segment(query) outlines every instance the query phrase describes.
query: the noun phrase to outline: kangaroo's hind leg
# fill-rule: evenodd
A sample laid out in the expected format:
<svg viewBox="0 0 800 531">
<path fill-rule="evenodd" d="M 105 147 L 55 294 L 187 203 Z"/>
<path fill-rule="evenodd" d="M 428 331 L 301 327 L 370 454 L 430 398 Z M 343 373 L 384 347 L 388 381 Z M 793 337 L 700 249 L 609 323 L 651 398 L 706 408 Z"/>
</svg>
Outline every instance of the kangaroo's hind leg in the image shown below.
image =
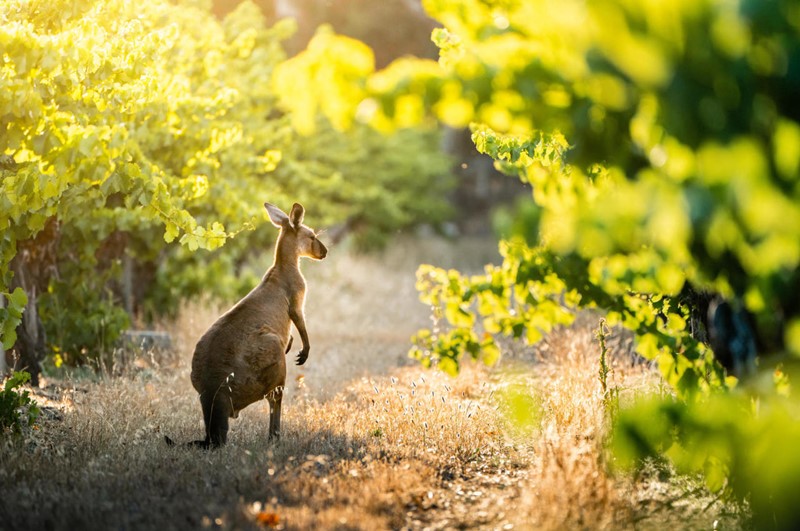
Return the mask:
<svg viewBox="0 0 800 531">
<path fill-rule="evenodd" d="M 283 390 L 283 386 L 279 386 L 272 390 L 267 396 L 270 407 L 270 416 L 268 440 L 278 440 L 280 437 L 280 429 L 281 409 Z"/>
<path fill-rule="evenodd" d="M 208 423 L 208 436 L 210 439 L 211 446 L 215 448 L 220 446 L 226 444 L 229 427 L 229 418 L 232 412 L 232 407 L 229 399 L 227 395 L 223 396 L 220 392 L 211 406 L 211 414 Z"/>
<path fill-rule="evenodd" d="M 291 335 L 286 346 L 276 334 L 269 334 L 263 337 L 263 341 L 259 346 L 259 359 L 258 378 L 261 386 L 263 398 L 267 399 L 270 407 L 269 440 L 277 440 L 280 435 L 281 405 L 286 379 L 286 365 L 285 354 L 292 342 Z"/>
<path fill-rule="evenodd" d="M 227 443 L 227 434 L 229 427 L 229 418 L 232 406 L 228 394 L 219 389 L 213 393 L 209 392 L 204 393 L 200 396 L 203 413 L 204 422 L 206 429 L 206 439 L 195 441 L 191 444 L 207 449 L 210 447 L 216 448 Z"/>
</svg>

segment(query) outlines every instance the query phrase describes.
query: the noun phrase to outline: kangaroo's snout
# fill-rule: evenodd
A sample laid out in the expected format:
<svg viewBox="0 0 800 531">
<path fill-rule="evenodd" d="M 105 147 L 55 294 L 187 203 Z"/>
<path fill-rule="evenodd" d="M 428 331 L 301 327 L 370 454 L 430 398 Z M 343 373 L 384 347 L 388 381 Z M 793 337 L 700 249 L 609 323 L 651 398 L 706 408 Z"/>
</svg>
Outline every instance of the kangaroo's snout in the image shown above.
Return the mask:
<svg viewBox="0 0 800 531">
<path fill-rule="evenodd" d="M 312 245 L 312 255 L 314 259 L 320 260 L 324 259 L 327 255 L 328 251 L 326 247 L 323 243 L 316 239 L 315 239 Z"/>
</svg>

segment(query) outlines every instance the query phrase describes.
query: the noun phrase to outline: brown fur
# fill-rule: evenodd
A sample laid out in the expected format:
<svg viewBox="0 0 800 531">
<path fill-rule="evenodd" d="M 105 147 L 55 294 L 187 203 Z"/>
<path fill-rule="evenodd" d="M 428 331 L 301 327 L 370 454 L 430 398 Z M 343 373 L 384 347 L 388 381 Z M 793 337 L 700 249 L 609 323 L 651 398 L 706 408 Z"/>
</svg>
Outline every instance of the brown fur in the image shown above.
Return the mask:
<svg viewBox="0 0 800 531">
<path fill-rule="evenodd" d="M 273 205 L 265 204 L 271 220 L 280 230 L 276 247 L 274 263 L 257 286 L 247 295 L 216 321 L 197 343 L 192 362 L 191 382 L 200 395 L 206 431 L 206 439 L 192 443 L 202 447 L 216 447 L 226 443 L 229 417 L 237 417 L 239 411 L 254 402 L 266 397 L 270 405 L 269 439 L 279 437 L 281 402 L 286 376 L 285 354 L 291 345 L 290 327 L 293 322 L 302 340 L 303 346 L 297 357 L 297 365 L 305 364 L 310 348 L 303 313 L 306 284 L 299 267 L 299 259 L 304 256 L 319 260 L 326 256 L 328 250 L 317 238 L 313 230 L 302 224 L 304 208 L 295 202 L 289 216 Z"/>
</svg>

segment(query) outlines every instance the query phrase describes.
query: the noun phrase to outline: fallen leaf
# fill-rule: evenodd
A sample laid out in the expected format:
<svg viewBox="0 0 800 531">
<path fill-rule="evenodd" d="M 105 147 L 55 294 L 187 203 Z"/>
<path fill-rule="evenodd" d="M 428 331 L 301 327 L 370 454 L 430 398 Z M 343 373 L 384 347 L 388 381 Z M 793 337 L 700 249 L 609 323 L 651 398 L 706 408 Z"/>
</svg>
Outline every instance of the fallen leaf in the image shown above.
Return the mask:
<svg viewBox="0 0 800 531">
<path fill-rule="evenodd" d="M 280 521 L 279 515 L 277 513 L 265 511 L 262 511 L 256 514 L 256 522 L 263 526 L 276 527 L 279 525 Z"/>
</svg>

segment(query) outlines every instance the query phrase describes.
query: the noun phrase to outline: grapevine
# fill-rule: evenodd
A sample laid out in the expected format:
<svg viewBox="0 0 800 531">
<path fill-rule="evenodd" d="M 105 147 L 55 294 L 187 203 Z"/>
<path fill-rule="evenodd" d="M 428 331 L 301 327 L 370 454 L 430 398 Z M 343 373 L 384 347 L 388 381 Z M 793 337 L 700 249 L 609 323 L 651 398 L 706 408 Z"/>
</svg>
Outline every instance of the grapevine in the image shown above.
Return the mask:
<svg viewBox="0 0 800 531">
<path fill-rule="evenodd" d="M 57 256 L 32 304 L 40 309 L 52 346 L 65 357 L 79 363 L 85 350 L 107 350 L 129 319 L 120 308 L 119 280 L 126 263 L 142 274 L 135 283 L 141 292 L 130 307 L 147 320 L 174 311 L 182 297 L 204 294 L 229 299 L 241 294 L 250 277 L 237 278 L 246 259 L 268 248 L 273 236 L 270 230 L 255 230 L 266 224 L 263 201 L 290 205 L 292 201 L 319 203 L 317 225 L 350 224 L 363 248 L 379 245 L 386 234 L 423 220 L 435 222 L 447 216 L 442 194 L 448 189 L 448 160 L 438 153 L 434 129 L 398 131 L 388 143 L 370 128 L 340 132 L 317 113 L 284 110 L 274 88 L 273 76 L 286 59 L 281 43 L 295 31 L 290 19 L 268 26 L 258 7 L 245 1 L 220 22 L 202 2 L 153 0 L 142 2 L 81 0 L 40 3 L 13 0 L 0 7 L 0 172 L 0 291 L 7 304 L 0 314 L 4 343 L 11 346 L 23 307 L 12 285 L 12 263 L 21 245 L 34 239 L 48 223 L 57 222 Z M 359 50 L 363 62 L 371 64 L 371 51 L 354 41 L 331 37 L 344 58 Z M 320 135 L 304 137 L 300 116 L 317 124 Z M 92 343 L 86 332 L 108 328 L 105 341 Z M 419 202 L 421 186 L 434 193 Z M 102 324 L 92 316 L 111 315 Z"/>
</svg>

